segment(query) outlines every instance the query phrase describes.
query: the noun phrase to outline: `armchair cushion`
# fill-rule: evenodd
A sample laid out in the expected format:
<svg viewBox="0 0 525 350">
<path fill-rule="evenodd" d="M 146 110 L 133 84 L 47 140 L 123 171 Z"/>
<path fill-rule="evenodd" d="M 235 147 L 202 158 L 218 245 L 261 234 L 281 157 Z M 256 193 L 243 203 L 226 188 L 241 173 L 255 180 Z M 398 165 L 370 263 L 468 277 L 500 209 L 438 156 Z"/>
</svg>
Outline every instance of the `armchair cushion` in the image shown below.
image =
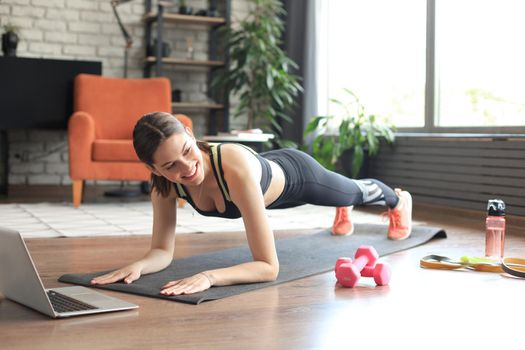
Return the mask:
<svg viewBox="0 0 525 350">
<path fill-rule="evenodd" d="M 132 140 L 115 140 L 99 139 L 94 141 L 93 146 L 92 161 L 107 161 L 112 162 L 116 161 L 129 162 L 138 162 L 139 160 L 136 154 L 134 149 Z"/>
</svg>

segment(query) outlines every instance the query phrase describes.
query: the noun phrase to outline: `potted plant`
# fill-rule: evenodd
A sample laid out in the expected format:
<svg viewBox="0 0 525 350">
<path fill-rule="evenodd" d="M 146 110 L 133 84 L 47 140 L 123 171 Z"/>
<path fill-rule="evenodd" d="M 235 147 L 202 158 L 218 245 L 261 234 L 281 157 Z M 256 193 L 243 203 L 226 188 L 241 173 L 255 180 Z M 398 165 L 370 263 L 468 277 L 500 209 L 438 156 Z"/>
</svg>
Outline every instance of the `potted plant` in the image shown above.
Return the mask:
<svg viewBox="0 0 525 350">
<path fill-rule="evenodd" d="M 393 143 L 395 138 L 395 127 L 387 121 L 372 114 L 365 114 L 365 110 L 358 97 L 350 90 L 344 89 L 350 100 L 343 102 L 333 98 L 329 100 L 338 105 L 343 112 L 339 119 L 334 116 L 317 116 L 308 123 L 304 136 L 315 135 L 310 145 L 312 154 L 322 165 L 331 170 L 338 170 L 337 166 L 344 169 L 344 164 L 340 164 L 345 154 L 351 151 L 350 172 L 351 178 L 357 178 L 363 165 L 366 154 L 373 157 L 380 149 L 380 138 L 384 138 L 387 143 Z"/>
<path fill-rule="evenodd" d="M 2 35 L 2 49 L 4 56 L 15 57 L 16 55 L 16 51 L 19 40 L 18 31 L 18 27 L 11 24 L 5 24 L 4 27 L 4 32 Z"/>
<path fill-rule="evenodd" d="M 296 64 L 291 60 L 281 48 L 281 37 L 284 27 L 282 17 L 285 13 L 281 2 L 277 0 L 250 0 L 253 4 L 252 10 L 249 14 L 235 29 L 227 28 L 227 47 L 230 63 L 213 83 L 227 87 L 231 94 L 238 94 L 239 102 L 234 112 L 233 117 L 243 116 L 247 117 L 246 129 L 261 128 L 274 130 L 278 132 L 283 131 L 279 123 L 281 118 L 290 123 L 291 119 L 287 114 L 294 103 L 294 99 L 302 89 L 299 81 L 299 77 L 290 72 L 290 68 L 297 68 Z"/>
</svg>

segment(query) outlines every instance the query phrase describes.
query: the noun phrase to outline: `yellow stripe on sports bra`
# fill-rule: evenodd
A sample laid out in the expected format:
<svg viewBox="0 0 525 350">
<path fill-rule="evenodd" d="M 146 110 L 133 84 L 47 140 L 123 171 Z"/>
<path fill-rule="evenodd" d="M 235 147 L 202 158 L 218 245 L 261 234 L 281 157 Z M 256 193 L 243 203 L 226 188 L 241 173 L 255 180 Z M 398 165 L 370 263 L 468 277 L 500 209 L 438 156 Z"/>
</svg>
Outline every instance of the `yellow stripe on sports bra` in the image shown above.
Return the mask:
<svg viewBox="0 0 525 350">
<path fill-rule="evenodd" d="M 241 146 L 250 151 L 253 155 L 257 155 L 257 152 L 256 152 L 251 148 L 245 145 L 241 144 L 238 144 Z"/>
<path fill-rule="evenodd" d="M 217 178 L 219 182 L 222 191 L 226 200 L 230 202 L 231 202 L 231 199 L 226 187 L 226 186 L 222 177 L 220 163 L 219 165 L 218 149 L 219 145 L 217 144 L 210 144 L 210 147 L 212 152 L 212 156 L 216 171 Z"/>
<path fill-rule="evenodd" d="M 175 183 L 177 188 L 178 192 L 182 198 L 186 198 L 187 196 L 183 188 L 179 183 Z"/>
</svg>

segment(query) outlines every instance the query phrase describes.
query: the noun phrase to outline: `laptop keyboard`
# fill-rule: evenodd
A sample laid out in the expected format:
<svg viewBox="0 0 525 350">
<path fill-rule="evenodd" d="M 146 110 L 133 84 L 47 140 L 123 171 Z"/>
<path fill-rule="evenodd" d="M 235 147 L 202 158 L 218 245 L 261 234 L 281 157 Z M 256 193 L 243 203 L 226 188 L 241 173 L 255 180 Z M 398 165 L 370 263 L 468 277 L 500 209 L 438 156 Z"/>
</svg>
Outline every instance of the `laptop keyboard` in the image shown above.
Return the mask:
<svg viewBox="0 0 525 350">
<path fill-rule="evenodd" d="M 96 309 L 98 308 L 88 304 L 59 293 L 52 290 L 48 290 L 47 294 L 55 311 L 59 313 L 68 312 L 80 311 Z"/>
</svg>

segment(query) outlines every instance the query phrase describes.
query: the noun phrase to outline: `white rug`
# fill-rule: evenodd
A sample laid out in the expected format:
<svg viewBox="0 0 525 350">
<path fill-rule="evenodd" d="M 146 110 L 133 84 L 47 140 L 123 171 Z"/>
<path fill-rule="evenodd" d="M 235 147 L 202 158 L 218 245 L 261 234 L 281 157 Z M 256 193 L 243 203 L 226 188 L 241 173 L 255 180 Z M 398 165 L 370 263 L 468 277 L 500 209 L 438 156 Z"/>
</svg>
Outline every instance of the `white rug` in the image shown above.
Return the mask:
<svg viewBox="0 0 525 350">
<path fill-rule="evenodd" d="M 74 209 L 70 203 L 7 204 L 0 205 L 0 226 L 11 228 L 19 231 L 24 238 L 101 236 L 114 235 L 144 235 L 151 234 L 152 222 L 152 211 L 151 202 L 144 202 L 130 203 L 106 203 L 82 204 L 79 209 Z M 267 211 L 271 225 L 273 230 L 296 229 L 310 229 L 331 227 L 335 212 L 334 208 L 309 205 L 293 208 Z M 191 206 L 187 205 L 183 208 L 179 208 L 177 214 L 178 223 L 176 233 L 234 232 L 244 230 L 242 219 L 228 219 L 204 217 L 194 211 Z M 353 222 L 381 223 L 381 219 L 376 215 L 354 210 L 352 217 Z"/>
</svg>

